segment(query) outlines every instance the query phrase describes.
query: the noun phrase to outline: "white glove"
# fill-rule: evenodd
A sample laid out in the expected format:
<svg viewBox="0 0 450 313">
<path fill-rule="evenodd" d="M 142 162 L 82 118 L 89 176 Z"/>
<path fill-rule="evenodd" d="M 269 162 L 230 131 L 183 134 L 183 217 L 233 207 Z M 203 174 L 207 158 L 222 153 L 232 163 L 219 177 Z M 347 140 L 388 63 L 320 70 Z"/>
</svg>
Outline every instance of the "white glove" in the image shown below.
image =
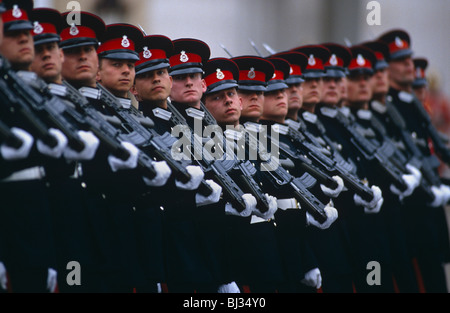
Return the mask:
<svg viewBox="0 0 450 313">
<path fill-rule="evenodd" d="M 420 183 L 420 181 L 422 178 L 422 174 L 420 170 L 414 166 L 408 163 L 406 166 L 406 168 L 410 174 L 414 175 L 417 179 Z"/>
<path fill-rule="evenodd" d="M 384 202 L 384 198 L 381 198 L 377 203 L 375 207 L 364 207 L 364 212 L 367 214 L 374 214 L 379 213 Z"/>
<path fill-rule="evenodd" d="M 59 130 L 57 129 L 52 128 L 48 130 L 50 131 L 49 132 L 57 141 L 57 145 L 53 148 L 50 147 L 45 144 L 39 139 L 37 141 L 37 147 L 39 152 L 45 155 L 55 158 L 60 158 L 63 153 L 65 148 L 66 148 L 68 141 L 67 137 Z"/>
<path fill-rule="evenodd" d="M 419 185 L 420 181 L 417 176 L 414 175 L 416 174 L 403 174 L 402 177 L 403 180 L 407 186 L 407 189 L 403 192 L 402 192 L 393 184 L 390 185 L 390 189 L 392 193 L 398 195 L 400 200 L 411 195 L 416 187 Z"/>
<path fill-rule="evenodd" d="M 220 293 L 240 293 L 240 290 L 235 281 L 232 282 L 227 284 L 220 285 L 217 292 Z"/>
<path fill-rule="evenodd" d="M 206 180 L 206 183 L 211 187 L 212 191 L 212 193 L 208 196 L 204 196 L 199 193 L 196 193 L 196 202 L 197 206 L 202 206 L 211 204 L 216 203 L 220 200 L 220 198 L 222 191 L 222 187 L 218 184 L 216 183 L 212 180 Z"/>
<path fill-rule="evenodd" d="M 266 193 L 265 196 L 269 205 L 269 209 L 265 212 L 263 213 L 257 208 L 256 207 L 253 213 L 253 214 L 261 218 L 266 220 L 275 218 L 274 217 L 274 215 L 278 208 L 277 199 L 276 197 L 270 196 L 270 195 Z"/>
<path fill-rule="evenodd" d="M 190 165 L 186 167 L 186 169 L 191 177 L 189 181 L 184 184 L 177 180 L 175 180 L 175 183 L 178 188 L 182 190 L 196 190 L 199 186 L 204 177 L 204 173 L 201 167 L 192 165 Z"/>
<path fill-rule="evenodd" d="M 113 172 L 117 172 L 119 170 L 129 169 L 133 169 L 137 167 L 138 160 L 139 150 L 136 146 L 131 143 L 127 142 L 121 142 L 121 145 L 128 151 L 130 155 L 128 159 L 124 161 L 111 155 L 108 156 L 108 162 Z"/>
<path fill-rule="evenodd" d="M 443 184 L 441 185 L 440 186 L 440 190 L 442 191 L 443 197 L 443 205 L 447 204 L 450 199 L 450 186 Z"/>
<path fill-rule="evenodd" d="M 23 159 L 27 158 L 30 152 L 33 145 L 34 140 L 32 136 L 27 132 L 22 129 L 13 127 L 10 132 L 14 133 L 22 142 L 22 145 L 18 149 L 2 144 L 0 147 L 0 152 L 3 159 L 8 160 L 14 160 Z"/>
<path fill-rule="evenodd" d="M 362 199 L 359 195 L 355 194 L 353 198 L 356 205 L 359 205 L 364 207 L 364 211 L 367 213 L 378 213 L 384 201 L 381 190 L 378 186 L 374 185 L 372 185 L 371 189 L 372 189 L 374 197 L 370 202 L 368 202 Z"/>
<path fill-rule="evenodd" d="M 165 185 L 170 177 L 171 173 L 172 173 L 170 168 L 167 164 L 166 161 L 159 161 L 157 162 L 153 162 L 152 164 L 154 169 L 156 173 L 156 175 L 154 178 L 150 179 L 144 176 L 143 175 L 143 179 L 146 185 L 153 187 L 160 187 Z"/>
<path fill-rule="evenodd" d="M 76 151 L 67 146 L 64 152 L 64 157 L 68 160 L 78 161 L 83 160 L 90 160 L 94 157 L 98 147 L 100 143 L 99 139 L 90 131 L 86 132 L 87 131 L 78 131 L 78 135 L 85 146 L 83 150 L 79 152 Z"/>
<path fill-rule="evenodd" d="M 445 200 L 445 195 L 443 194 L 443 190 L 439 187 L 435 186 L 431 186 L 431 190 L 433 193 L 435 198 L 431 204 L 430 202 L 430 206 L 433 207 L 438 207 L 443 205 Z"/>
<path fill-rule="evenodd" d="M 3 262 L 0 261 L 0 287 L 5 290 L 7 290 L 7 284 L 8 280 L 7 277 L 7 272 L 5 267 L 3 263 Z"/>
<path fill-rule="evenodd" d="M 55 291 L 57 284 L 57 274 L 56 270 L 52 269 L 53 268 L 48 268 L 47 287 L 50 293 L 56 292 Z"/>
<path fill-rule="evenodd" d="M 225 210 L 226 214 L 231 215 L 246 217 L 250 216 L 255 209 L 257 204 L 257 200 L 256 199 L 253 195 L 249 194 L 245 194 L 241 196 L 243 197 L 242 198 L 245 203 L 246 207 L 243 211 L 239 212 L 229 203 L 226 203 L 225 208 Z"/>
<path fill-rule="evenodd" d="M 324 209 L 325 213 L 326 213 L 327 219 L 321 224 L 316 220 L 315 220 L 313 216 L 309 214 L 309 212 L 306 213 L 307 225 L 312 225 L 318 228 L 323 230 L 329 228 L 334 221 L 338 218 L 338 211 L 333 207 L 328 204 Z"/>
<path fill-rule="evenodd" d="M 301 282 L 307 286 L 312 287 L 316 287 L 314 288 L 319 289 L 321 288 L 322 280 L 321 273 L 319 269 L 318 268 L 314 268 L 306 273 L 304 278 Z"/>
<path fill-rule="evenodd" d="M 338 184 L 338 186 L 334 190 L 329 188 L 322 184 L 320 184 L 320 187 L 324 193 L 326 195 L 329 197 L 334 198 L 338 197 L 341 192 L 344 188 L 344 183 L 343 179 L 339 176 L 336 175 L 332 177 Z"/>
</svg>

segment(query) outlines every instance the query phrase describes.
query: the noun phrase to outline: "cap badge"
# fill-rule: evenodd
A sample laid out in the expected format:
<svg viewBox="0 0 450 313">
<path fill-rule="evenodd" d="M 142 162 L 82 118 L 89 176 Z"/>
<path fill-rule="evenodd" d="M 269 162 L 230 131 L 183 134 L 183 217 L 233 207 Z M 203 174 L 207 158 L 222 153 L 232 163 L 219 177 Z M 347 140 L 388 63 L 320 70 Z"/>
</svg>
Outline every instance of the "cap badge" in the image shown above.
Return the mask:
<svg viewBox="0 0 450 313">
<path fill-rule="evenodd" d="M 330 63 L 333 67 L 334 66 L 338 65 L 338 62 L 335 54 L 332 54 L 331 58 L 330 59 Z"/>
<path fill-rule="evenodd" d="M 272 79 L 275 79 L 277 75 L 276 74 L 275 72 L 272 77 Z"/>
<path fill-rule="evenodd" d="M 124 35 L 121 43 L 122 47 L 126 48 L 130 47 L 130 41 L 129 41 L 127 36 L 125 35 Z"/>
<path fill-rule="evenodd" d="M 357 54 L 359 55 L 356 58 L 356 63 L 360 66 L 364 66 L 362 65 L 366 64 L 366 60 L 364 60 L 364 58 L 361 54 Z"/>
<path fill-rule="evenodd" d="M 150 59 L 152 55 L 152 52 L 151 54 L 150 49 L 149 51 L 147 46 L 142 49 L 144 49 L 143 56 L 146 59 Z"/>
<path fill-rule="evenodd" d="M 22 11 L 20 10 L 18 5 L 14 5 L 13 8 L 12 15 L 13 17 L 18 19 L 18 18 L 22 17 Z"/>
<path fill-rule="evenodd" d="M 221 69 L 217 68 L 219 69 L 216 69 L 216 73 L 217 71 L 216 75 L 217 79 L 221 80 L 225 78 L 225 76 L 223 72 L 222 73 Z"/>
<path fill-rule="evenodd" d="M 35 34 L 41 34 L 44 30 L 41 24 L 37 21 L 35 21 L 34 24 L 34 30 L 33 30 Z"/>
<path fill-rule="evenodd" d="M 290 74 L 293 74 L 294 71 L 291 65 L 290 70 Z"/>
<path fill-rule="evenodd" d="M 311 67 L 312 66 L 316 65 L 316 61 L 313 54 L 312 54 L 309 56 L 308 63 Z"/>
<path fill-rule="evenodd" d="M 255 69 L 253 67 L 251 68 L 250 69 L 250 70 L 247 76 L 249 77 L 247 78 L 254 79 L 256 76 Z"/>
<path fill-rule="evenodd" d="M 398 48 L 400 48 L 404 46 L 404 42 L 398 37 L 395 38 L 395 43 Z"/>
<path fill-rule="evenodd" d="M 69 32 L 71 36 L 75 36 L 79 34 L 79 30 L 77 26 L 73 23 L 72 22 L 71 27 Z"/>
<path fill-rule="evenodd" d="M 186 54 L 186 52 L 185 51 L 181 51 L 180 60 L 180 61 L 184 63 L 188 62 L 189 58 Z"/>
</svg>

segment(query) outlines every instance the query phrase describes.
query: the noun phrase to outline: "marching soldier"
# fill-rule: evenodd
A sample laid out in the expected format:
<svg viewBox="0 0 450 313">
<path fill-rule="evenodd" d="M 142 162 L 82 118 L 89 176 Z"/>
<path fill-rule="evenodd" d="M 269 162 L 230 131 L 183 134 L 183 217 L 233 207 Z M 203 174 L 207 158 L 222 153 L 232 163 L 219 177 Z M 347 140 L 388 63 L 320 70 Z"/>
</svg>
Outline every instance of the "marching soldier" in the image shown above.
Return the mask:
<svg viewBox="0 0 450 313">
<path fill-rule="evenodd" d="M 242 198 L 246 204 L 244 209 L 240 212 L 234 207 L 228 203 L 223 203 L 219 210 L 223 215 L 223 204 L 230 215 L 226 216 L 227 245 L 231 248 L 228 258 L 231 280 L 242 286 L 250 286 L 250 292 L 275 292 L 277 283 L 283 279 L 279 264 L 278 253 L 269 254 L 265 251 L 277 251 L 274 233 L 273 224 L 255 215 L 262 215 L 259 208 L 255 206 L 257 202 L 255 197 L 249 193 L 244 193 Z M 217 125 L 216 121 L 208 122 L 209 112 L 205 112 L 201 100 L 204 93 L 208 93 L 208 85 L 203 77 L 203 66 L 209 59 L 209 47 L 203 42 L 193 39 L 176 39 L 174 43 L 175 51 L 170 59 L 171 65 L 171 75 L 173 79 L 173 85 L 171 95 L 172 102 L 177 110 L 185 117 L 192 130 L 195 130 L 195 124 L 203 121 Z M 276 208 L 271 201 L 266 213 L 270 214 Z M 236 108 L 229 110 L 229 115 L 236 115 Z M 226 74 L 217 72 L 216 75 L 220 77 Z M 242 238 L 246 238 L 246 244 L 243 245 Z M 256 220 L 261 221 L 260 223 L 252 223 Z M 232 162 L 242 162 L 237 159 Z M 253 181 L 253 176 L 247 178 Z M 260 195 L 264 197 L 268 195 Z M 267 200 L 271 200 L 269 196 Z"/>
<path fill-rule="evenodd" d="M 393 260 L 393 273 L 399 292 L 417 292 L 419 291 L 413 267 L 407 230 L 411 222 L 404 216 L 409 216 L 407 207 L 403 208 L 404 204 L 397 195 L 388 192 L 385 196 L 384 207 L 387 207 L 381 213 L 389 218 L 386 219 L 388 230 L 391 234 L 389 237 L 391 242 L 391 253 Z M 386 60 L 389 56 L 389 51 L 387 45 L 380 41 L 365 42 L 359 45 L 369 48 L 375 54 L 376 62 L 373 67 L 374 73 L 371 80 L 372 95 L 372 99 L 370 103 L 370 110 L 374 116 L 383 125 L 378 127 L 378 131 L 383 131 L 388 138 L 394 142 L 398 142 L 397 147 L 407 154 L 404 146 L 401 142 L 402 140 L 389 112 L 395 110 L 390 103 L 385 100 L 389 89 L 388 66 Z M 401 117 L 396 113 L 397 119 Z"/>
<path fill-rule="evenodd" d="M 438 174 L 439 159 L 443 162 L 448 162 L 450 154 L 449 150 L 439 136 L 430 121 L 429 117 L 422 104 L 413 93 L 412 86 L 414 79 L 414 65 L 412 57 L 411 41 L 408 33 L 402 30 L 393 30 L 381 35 L 379 39 L 387 44 L 389 49 L 389 89 L 387 99 L 392 102 L 394 106 L 404 119 L 407 130 L 416 146 L 420 151 L 424 159 L 432 168 L 431 170 Z M 418 214 L 412 235 L 417 236 L 411 238 L 424 283 L 426 292 L 448 292 L 441 263 L 448 259 L 449 244 L 448 239 L 448 233 L 444 211 L 442 204 L 431 210 L 426 209 L 431 204 L 423 201 L 408 201 L 407 206 L 410 211 Z M 445 185 L 441 185 L 436 192 L 444 199 L 443 204 L 448 201 L 448 189 Z M 433 150 L 429 149 L 431 143 Z"/>
<path fill-rule="evenodd" d="M 7 238 L 2 253 L 2 260 L 8 273 L 10 287 L 12 292 L 53 292 L 56 287 L 56 272 L 54 239 L 53 235 L 47 194 L 48 190 L 45 181 L 45 171 L 42 165 L 46 159 L 45 155 L 51 158 L 53 153 L 45 154 L 45 150 L 43 142 L 39 141 L 37 147 L 42 154 L 35 157 L 24 156 L 17 162 L 8 162 L 9 175 L 1 179 L 1 194 L 3 201 L 1 213 L 1 224 L 2 237 Z M 34 28 L 28 16 L 32 8 L 32 1 L 5 1 L 7 9 L 3 14 L 3 29 L 4 37 L 0 47 L 0 52 L 10 63 L 13 69 L 29 71 L 34 55 L 33 39 L 30 31 Z M 11 116 L 11 126 L 27 129 L 29 125 L 21 116 Z M 61 138 L 58 148 L 63 148 L 64 144 Z M 33 138 L 29 137 L 28 142 L 32 144 Z M 7 107 L 8 103 L 4 101 L 3 106 Z M 3 152 L 3 157 L 7 156 Z"/>
</svg>

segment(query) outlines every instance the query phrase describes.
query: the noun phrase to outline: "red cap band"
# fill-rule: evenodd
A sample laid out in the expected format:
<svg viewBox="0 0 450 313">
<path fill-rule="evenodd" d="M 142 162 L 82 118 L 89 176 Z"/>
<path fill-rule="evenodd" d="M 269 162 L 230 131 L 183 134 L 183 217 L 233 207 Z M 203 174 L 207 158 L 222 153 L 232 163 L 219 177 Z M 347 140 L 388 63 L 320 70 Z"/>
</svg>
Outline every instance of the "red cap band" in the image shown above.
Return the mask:
<svg viewBox="0 0 450 313">
<path fill-rule="evenodd" d="M 219 69 L 217 69 L 215 73 L 212 73 L 206 77 L 205 76 L 205 81 L 207 85 L 207 86 L 211 86 L 211 85 L 220 81 L 227 80 L 234 80 L 234 76 L 233 76 L 232 72 L 228 71 L 222 71 Z"/>
<path fill-rule="evenodd" d="M 135 51 L 135 46 L 133 41 L 127 38 L 127 36 L 123 36 L 123 38 L 116 38 L 105 42 L 101 44 L 97 51 L 97 53 L 101 53 L 107 51 L 120 50 L 127 49 L 125 50 Z"/>
<path fill-rule="evenodd" d="M 97 39 L 96 36 L 95 32 L 90 28 L 83 26 L 79 26 L 73 25 L 72 27 L 66 28 L 62 31 L 60 35 L 62 40 L 63 41 L 75 38 L 88 38 Z"/>
<path fill-rule="evenodd" d="M 26 12 L 15 5 L 13 9 L 8 10 L 2 14 L 3 22 L 4 23 L 6 23 L 16 21 L 29 21 L 28 16 Z"/>
<path fill-rule="evenodd" d="M 170 63 L 171 67 L 173 67 L 179 65 L 193 63 L 202 63 L 202 59 L 200 55 L 195 54 L 191 53 L 185 53 L 183 50 L 181 53 L 170 57 Z"/>
</svg>

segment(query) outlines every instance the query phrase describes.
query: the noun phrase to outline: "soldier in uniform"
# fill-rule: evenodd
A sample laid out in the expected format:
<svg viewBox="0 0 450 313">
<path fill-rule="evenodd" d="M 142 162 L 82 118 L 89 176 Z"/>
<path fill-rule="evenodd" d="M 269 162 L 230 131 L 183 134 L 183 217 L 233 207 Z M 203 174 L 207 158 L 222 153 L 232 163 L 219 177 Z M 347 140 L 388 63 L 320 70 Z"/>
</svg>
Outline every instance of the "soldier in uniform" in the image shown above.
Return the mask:
<svg viewBox="0 0 450 313">
<path fill-rule="evenodd" d="M 281 280 L 280 270 L 276 265 L 279 260 L 277 253 L 271 254 L 266 253 L 267 249 L 276 251 L 275 238 L 273 232 L 273 224 L 265 222 L 255 224 L 251 224 L 252 219 L 258 218 L 253 212 L 260 210 L 255 206 L 256 198 L 249 193 L 245 193 L 242 198 L 249 199 L 244 210 L 240 213 L 227 203 L 228 199 L 224 199 L 224 202 L 219 202 L 218 206 L 219 214 L 223 215 L 225 208 L 229 214 L 236 214 L 226 216 L 226 222 L 227 245 L 231 248 L 227 257 L 230 271 L 230 280 L 241 286 L 250 286 L 250 291 L 255 292 L 275 292 L 277 282 Z M 174 41 L 175 53 L 170 59 L 171 65 L 171 75 L 174 81 L 170 98 L 174 105 L 186 119 L 192 130 L 195 130 L 195 124 L 206 120 L 204 115 L 211 114 L 203 109 L 201 100 L 203 95 L 207 90 L 207 84 L 203 76 L 203 66 L 209 58 L 209 48 L 205 43 L 192 39 L 179 39 Z M 242 246 L 242 238 L 246 238 L 246 245 Z M 211 121 L 212 126 L 217 125 L 217 121 Z M 231 113 L 236 111 L 232 108 Z M 221 76 L 220 72 L 215 74 Z"/>
<path fill-rule="evenodd" d="M 389 49 L 389 85 L 388 98 L 403 117 L 406 124 L 406 128 L 415 144 L 424 157 L 424 161 L 429 163 L 436 174 L 439 163 L 438 158 L 445 163 L 449 161 L 450 151 L 443 141 L 437 134 L 436 130 L 431 123 L 429 117 L 422 104 L 413 93 L 412 86 L 414 79 L 414 65 L 412 57 L 411 41 L 408 33 L 403 30 L 396 29 L 383 34 L 378 39 L 386 43 Z M 415 221 L 412 242 L 425 286 L 426 292 L 448 292 L 442 267 L 442 262 L 448 260 L 449 243 L 447 225 L 442 204 L 431 210 L 427 209 L 431 204 L 427 201 L 411 201 L 406 204 L 411 214 L 417 214 Z M 443 184 L 438 191 L 444 199 L 443 204 L 447 202 L 448 189 Z"/>
<path fill-rule="evenodd" d="M 168 109 L 167 103 L 168 103 L 172 85 L 172 78 L 169 74 L 170 63 L 169 58 L 173 51 L 173 43 L 168 37 L 160 35 L 145 36 L 139 44 L 140 59 L 136 64 L 136 74 L 135 83 L 132 91 L 139 103 L 139 108 L 145 116 L 151 117 L 155 124 L 153 128 L 157 134 L 167 137 L 167 134 L 171 134 L 172 127 L 176 126 L 174 122 L 171 118 L 172 114 Z M 177 207 L 182 207 L 186 209 L 185 204 L 181 204 L 187 196 L 190 202 L 193 192 L 181 191 L 174 188 L 159 195 L 164 205 L 164 212 L 168 212 L 165 221 L 173 230 L 177 224 L 170 224 L 170 219 L 176 215 Z M 171 255 L 168 261 L 173 262 L 172 256 L 175 255 L 173 248 L 180 243 L 182 246 L 185 239 L 176 239 L 177 233 L 171 233 L 169 229 L 165 229 L 168 234 L 164 236 L 164 240 L 169 239 L 164 247 L 167 255 Z M 196 205 L 200 206 L 217 202 L 221 192 L 221 187 L 211 180 L 207 180 L 207 184 L 214 187 L 214 192 L 206 199 L 202 198 L 203 202 L 199 200 L 199 197 L 196 193 Z M 170 270 L 168 292 L 174 292 L 183 291 L 178 284 L 182 281 L 182 277 L 177 274 L 172 268 L 176 268 L 170 263 Z M 174 199 L 170 196 L 173 192 L 183 196 L 178 199 Z M 212 261 L 214 265 L 218 264 L 223 261 L 220 259 Z M 193 167 L 192 162 L 185 163 L 186 168 Z M 180 258 L 186 260 L 187 252 Z M 188 253 L 199 252 L 196 248 Z M 190 291 L 198 287 L 194 285 Z M 151 259 L 151 254 L 146 257 Z M 191 248 L 191 244 L 185 248 Z M 178 267 L 177 271 L 183 270 Z M 172 243 L 171 238 L 175 238 Z M 142 251 L 143 255 L 147 252 Z"/>
<path fill-rule="evenodd" d="M 17 162 L 8 162 L 8 176 L 1 179 L 1 195 L 3 202 L 0 214 L 2 237 L 7 239 L 4 243 L 2 254 L 2 260 L 8 272 L 9 281 L 12 292 L 53 292 L 56 287 L 56 272 L 54 239 L 52 231 L 51 217 L 47 194 L 48 190 L 45 181 L 45 171 L 42 166 L 46 158 L 42 155 L 31 154 Z M 33 5 L 31 1 L 5 1 L 7 10 L 3 14 L 3 31 L 4 37 L 1 43 L 0 50 L 1 55 L 7 59 L 14 70 L 23 70 L 28 71 L 34 56 L 33 40 L 30 31 L 34 28 L 28 17 Z M 27 129 L 27 122 L 19 116 L 13 116 L 9 121 L 11 126 Z M 39 144 L 37 149 L 41 152 L 39 148 L 45 146 Z M 60 148 L 64 148 L 61 140 Z"/>
<path fill-rule="evenodd" d="M 413 266 L 407 231 L 410 221 L 404 218 L 407 214 L 408 209 L 395 193 L 386 193 L 384 207 L 387 207 L 382 212 L 387 218 L 388 231 L 393 234 L 389 236 L 391 243 L 391 254 L 393 258 L 393 273 L 399 292 L 419 292 Z M 377 129 L 395 143 L 397 147 L 407 154 L 398 130 L 392 120 L 391 112 L 395 110 L 390 102 L 386 100 L 387 93 L 389 89 L 388 66 L 387 60 L 389 56 L 389 51 L 387 45 L 380 41 L 363 42 L 361 45 L 370 49 L 374 53 L 376 60 L 374 67 L 374 73 L 371 80 L 372 96 L 369 106 L 369 108 L 373 115 L 382 125 Z M 397 113 L 396 118 L 400 124 L 401 116 Z M 419 193 L 417 191 L 412 197 Z"/>
<path fill-rule="evenodd" d="M 238 86 L 238 77 L 242 77 L 248 81 L 243 83 L 244 88 L 258 88 L 265 87 L 260 83 L 265 81 L 265 77 L 271 77 L 273 70 L 265 60 L 257 57 L 244 56 L 232 58 L 241 65 L 240 69 L 232 60 L 221 58 L 212 59 L 205 65 L 205 78 L 208 87 L 204 99 L 205 105 L 223 129 L 227 128 L 226 133 L 227 138 L 231 132 L 241 133 L 242 129 L 239 121 L 241 113 L 241 102 L 236 90 Z M 306 221 L 305 211 L 298 210 L 298 208 L 283 205 L 283 203 L 296 203 L 295 199 L 276 199 L 282 211 L 286 210 L 290 212 L 283 214 L 278 210 L 274 213 L 277 226 L 275 230 L 278 250 L 271 250 L 273 260 L 281 260 L 282 269 L 286 278 L 275 285 L 280 292 L 295 292 L 307 290 L 301 283 L 305 278 L 305 273 L 309 272 L 304 268 L 303 258 L 304 228 Z M 306 275 L 307 279 L 312 278 L 308 283 L 313 283 L 315 287 L 320 288 L 320 274 L 317 269 Z M 252 69 L 261 76 L 252 83 L 247 80 L 253 76 L 248 77 L 249 69 Z M 279 195 L 283 195 L 268 184 L 263 184 L 265 191 Z M 250 290 L 257 290 L 256 278 L 248 279 L 250 283 Z M 255 269 L 247 268 L 248 273 L 244 277 L 249 276 Z M 256 115 L 254 111 L 248 110 L 250 117 Z M 261 220 L 259 227 L 263 227 L 267 221 Z M 257 230 L 257 226 L 253 226 L 248 231 Z M 251 97 L 249 97 L 249 104 L 254 104 Z M 288 221 L 292 222 L 290 226 L 287 225 Z"/>
</svg>

